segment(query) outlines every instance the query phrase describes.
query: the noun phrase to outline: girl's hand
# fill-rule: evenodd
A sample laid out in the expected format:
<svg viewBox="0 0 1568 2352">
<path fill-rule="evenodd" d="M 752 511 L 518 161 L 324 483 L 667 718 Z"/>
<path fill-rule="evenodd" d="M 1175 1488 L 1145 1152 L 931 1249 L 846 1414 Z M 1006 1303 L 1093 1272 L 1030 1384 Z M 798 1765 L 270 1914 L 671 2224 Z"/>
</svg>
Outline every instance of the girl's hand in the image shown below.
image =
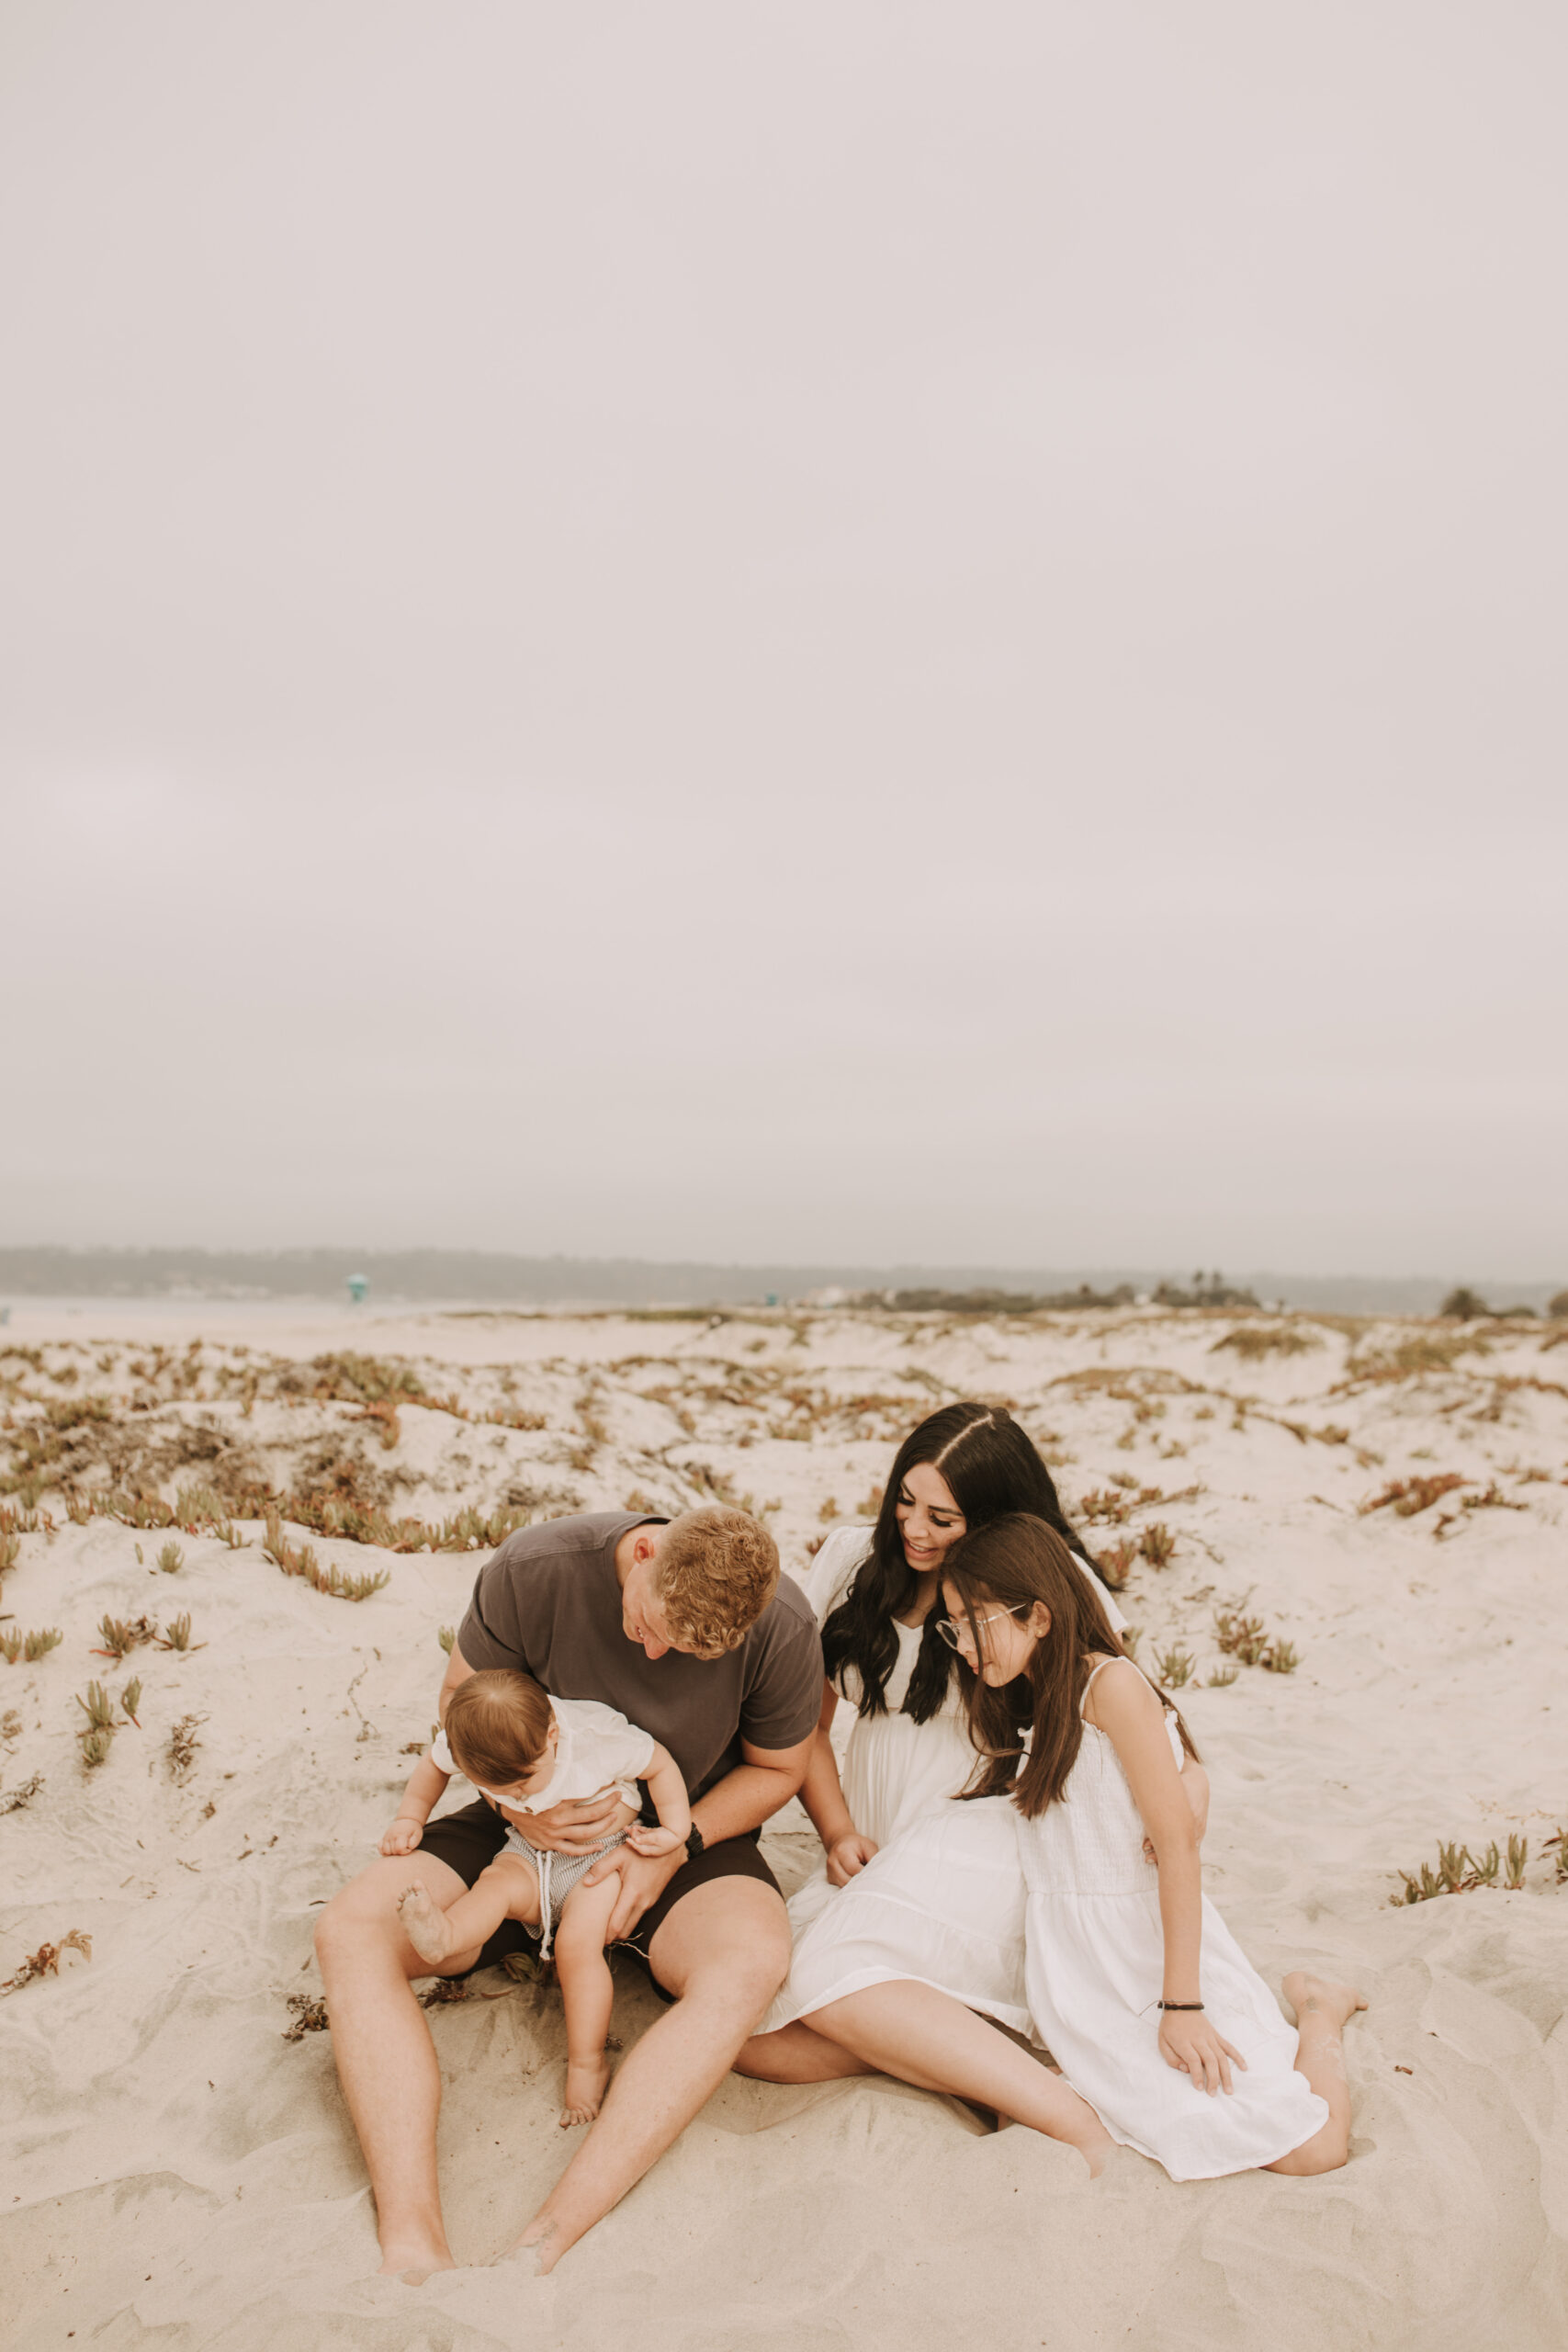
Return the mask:
<svg viewBox="0 0 1568 2352">
<path fill-rule="evenodd" d="M 852 1832 L 836 1840 L 827 1852 L 827 1874 L 829 1883 L 841 1888 L 861 1871 L 879 1849 L 877 1842 L 857 1832 Z"/>
<path fill-rule="evenodd" d="M 1168 2065 L 1187 2072 L 1195 2086 L 1212 2096 L 1218 2088 L 1232 2092 L 1231 2062 L 1247 2072 L 1247 2061 L 1219 2033 L 1202 2012 L 1162 2011 L 1158 2040 L 1161 2052 Z"/>
<path fill-rule="evenodd" d="M 422 1842 L 423 1824 L 400 1815 L 385 1832 L 380 1841 L 379 1850 L 383 1857 L 392 1858 L 412 1853 Z"/>
<path fill-rule="evenodd" d="M 672 1830 L 660 1826 L 649 1826 L 638 1824 L 628 1830 L 626 1841 L 637 1854 L 653 1857 L 673 1853 L 679 1848 L 684 1848 L 685 1841 Z"/>
</svg>

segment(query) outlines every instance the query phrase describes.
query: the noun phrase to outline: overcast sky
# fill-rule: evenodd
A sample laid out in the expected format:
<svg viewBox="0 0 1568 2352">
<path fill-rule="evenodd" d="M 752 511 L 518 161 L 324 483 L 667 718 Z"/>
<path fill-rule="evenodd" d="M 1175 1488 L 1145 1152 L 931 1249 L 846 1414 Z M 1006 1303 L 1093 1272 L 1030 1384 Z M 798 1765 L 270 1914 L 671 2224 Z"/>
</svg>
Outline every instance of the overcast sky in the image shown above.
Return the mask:
<svg viewBox="0 0 1568 2352">
<path fill-rule="evenodd" d="M 7 0 L 0 19 L 2 778 L 0 1238 L 7 1241 L 428 1244 L 674 1257 L 1568 1274 L 1568 806 L 1562 666 L 1568 537 L 1566 19 L 1550 0 L 795 0 L 541 6 L 519 0 Z"/>
</svg>

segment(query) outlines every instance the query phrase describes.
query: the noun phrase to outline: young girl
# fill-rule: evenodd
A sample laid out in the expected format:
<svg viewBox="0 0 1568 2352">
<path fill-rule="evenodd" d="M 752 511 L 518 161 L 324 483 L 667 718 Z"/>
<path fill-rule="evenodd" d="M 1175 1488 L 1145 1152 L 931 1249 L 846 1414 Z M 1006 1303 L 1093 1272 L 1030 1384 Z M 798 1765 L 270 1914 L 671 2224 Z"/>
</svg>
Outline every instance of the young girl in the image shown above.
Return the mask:
<svg viewBox="0 0 1568 2352">
<path fill-rule="evenodd" d="M 1026 1892 L 1024 1984 L 1032 2028 L 1113 2139 L 1157 2160 L 1176 2180 L 1210 2177 L 1254 2167 L 1312 2175 L 1347 2162 L 1350 2108 L 1340 2038 L 1348 2017 L 1366 2004 L 1353 1989 L 1296 1972 L 1284 1980 L 1300 2028 L 1293 2033 L 1201 1889 L 1193 1818 L 1179 1784 L 1183 1759 L 1196 1754 L 1179 1717 L 1127 1657 L 1061 1537 L 1039 1520 L 1019 1513 L 996 1520 L 953 1549 L 942 1587 L 977 1748 L 987 1760 L 974 1796 L 1011 1795 Z M 1145 1860 L 1145 1832 L 1157 1860 Z"/>
<path fill-rule="evenodd" d="M 525 1673 L 508 1669 L 476 1672 L 459 1685 L 448 1702 L 446 1726 L 414 1769 L 397 1817 L 380 1841 L 384 1856 L 412 1853 L 454 1769 L 460 1770 L 508 1823 L 507 1842 L 472 1886 L 443 1911 L 417 1884 L 407 1889 L 398 1905 L 401 1922 L 416 1951 L 434 1964 L 483 1944 L 506 1917 L 540 1929 L 540 1957 L 550 1958 L 553 1940 L 567 2023 L 568 2062 L 562 2127 L 592 2121 L 609 2082 L 604 2049 L 613 2003 L 613 1982 L 603 1947 L 620 1883 L 615 1875 L 592 1887 L 580 1883 L 594 1862 L 624 1840 L 645 1856 L 665 1854 L 684 1844 L 692 1829 L 687 1793 L 681 1771 L 666 1750 L 612 1707 L 593 1702 L 553 1699 Z M 637 1780 L 646 1781 L 660 1826 L 618 1831 L 590 1854 L 568 1855 L 533 1847 L 525 1836 L 527 1818 L 567 1800 L 590 1797 L 613 1785 L 635 1806 Z"/>
</svg>

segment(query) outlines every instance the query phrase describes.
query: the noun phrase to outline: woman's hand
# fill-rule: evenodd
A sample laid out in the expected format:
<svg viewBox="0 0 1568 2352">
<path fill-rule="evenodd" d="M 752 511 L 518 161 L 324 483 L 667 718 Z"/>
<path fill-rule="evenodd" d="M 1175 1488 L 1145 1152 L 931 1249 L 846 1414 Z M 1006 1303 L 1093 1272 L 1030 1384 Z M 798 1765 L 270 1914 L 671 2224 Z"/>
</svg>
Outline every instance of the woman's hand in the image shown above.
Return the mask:
<svg viewBox="0 0 1568 2352">
<path fill-rule="evenodd" d="M 841 1887 L 861 1871 L 880 1849 L 876 1841 L 854 1830 L 835 1840 L 828 1851 L 826 1867 L 829 1883 L 836 1887 Z"/>
<path fill-rule="evenodd" d="M 1161 2053 L 1171 2067 L 1187 2072 L 1195 2086 L 1212 2096 L 1218 2088 L 1232 2092 L 1230 2063 L 1247 2071 L 1246 2060 L 1219 2033 L 1202 2012 L 1162 2011 L 1158 2039 Z"/>
<path fill-rule="evenodd" d="M 412 1853 L 423 1841 L 423 1823 L 400 1815 L 388 1828 L 380 1839 L 379 1851 L 383 1857 L 393 1858 Z"/>
</svg>

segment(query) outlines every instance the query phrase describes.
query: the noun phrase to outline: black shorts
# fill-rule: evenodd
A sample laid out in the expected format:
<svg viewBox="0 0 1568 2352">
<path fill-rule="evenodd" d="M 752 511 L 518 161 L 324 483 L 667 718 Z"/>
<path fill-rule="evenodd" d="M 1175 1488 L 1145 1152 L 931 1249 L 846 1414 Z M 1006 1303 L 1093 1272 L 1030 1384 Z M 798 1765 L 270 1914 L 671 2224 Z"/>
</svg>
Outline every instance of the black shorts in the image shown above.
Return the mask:
<svg viewBox="0 0 1568 2352">
<path fill-rule="evenodd" d="M 751 1830 L 705 1849 L 694 1860 L 684 1863 L 655 1903 L 643 1915 L 627 1939 L 614 1948 L 632 1953 L 643 1964 L 656 1991 L 668 2002 L 675 1997 L 659 1982 L 649 1957 L 649 1945 L 660 1926 L 684 1895 L 708 1882 L 736 1875 L 758 1881 L 782 1893 L 759 1849 L 760 1830 Z M 505 1842 L 506 1824 L 493 1807 L 481 1799 L 426 1825 L 420 1849 L 443 1860 L 471 1887 Z M 516 1921 L 505 1920 L 483 1947 L 475 1968 L 499 1964 L 508 1953 L 526 1951 L 538 1938 Z"/>
</svg>

